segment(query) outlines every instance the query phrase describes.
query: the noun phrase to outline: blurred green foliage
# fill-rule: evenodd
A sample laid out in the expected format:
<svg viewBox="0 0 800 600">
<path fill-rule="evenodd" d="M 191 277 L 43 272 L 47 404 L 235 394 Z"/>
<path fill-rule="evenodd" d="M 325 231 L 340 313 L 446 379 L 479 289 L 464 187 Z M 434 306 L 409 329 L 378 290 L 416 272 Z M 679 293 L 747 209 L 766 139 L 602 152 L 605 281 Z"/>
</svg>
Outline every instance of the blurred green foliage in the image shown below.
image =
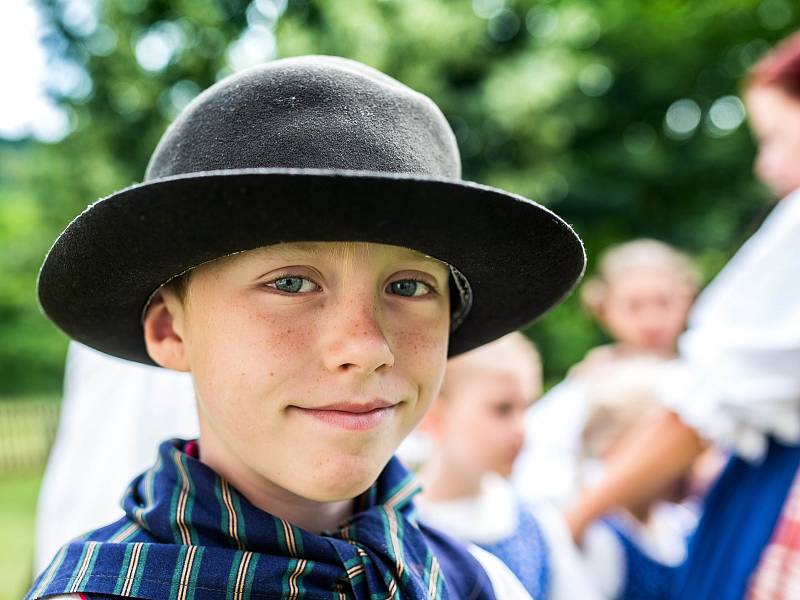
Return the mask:
<svg viewBox="0 0 800 600">
<path fill-rule="evenodd" d="M 0 600 L 19 600 L 31 586 L 34 556 L 35 505 L 41 480 L 41 472 L 36 471 L 0 476 L 0 526 L 4 532 L 0 542 Z"/>
<path fill-rule="evenodd" d="M 265 57 L 313 53 L 338 54 L 366 62 L 431 96 L 441 107 L 456 132 L 462 152 L 465 177 L 518 192 L 546 204 L 574 224 L 586 243 L 590 261 L 607 245 L 645 235 L 671 242 L 695 255 L 706 277 L 712 276 L 768 211 L 765 193 L 750 175 L 753 149 L 737 95 L 743 73 L 771 45 L 800 24 L 800 9 L 790 0 L 651 0 L 643 3 L 624 0 L 306 0 L 96 0 L 95 12 L 74 11 L 75 0 L 36 0 L 51 28 L 44 41 L 53 61 L 54 95 L 68 112 L 72 133 L 56 144 L 0 141 L 0 395 L 59 390 L 66 339 L 38 313 L 34 290 L 37 269 L 55 235 L 89 203 L 142 178 L 148 158 L 169 121 L 198 92 L 234 70 Z M 604 337 L 572 298 L 528 330 L 544 352 L 547 380 L 552 383 Z"/>
</svg>

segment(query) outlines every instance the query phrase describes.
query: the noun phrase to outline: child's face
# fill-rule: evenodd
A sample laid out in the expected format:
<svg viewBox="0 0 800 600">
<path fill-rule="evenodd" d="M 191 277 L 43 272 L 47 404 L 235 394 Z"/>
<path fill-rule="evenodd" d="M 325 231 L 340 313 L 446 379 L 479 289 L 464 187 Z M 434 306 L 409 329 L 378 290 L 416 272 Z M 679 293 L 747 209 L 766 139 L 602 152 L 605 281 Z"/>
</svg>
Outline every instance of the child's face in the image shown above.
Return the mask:
<svg viewBox="0 0 800 600">
<path fill-rule="evenodd" d="M 452 386 L 448 385 L 448 397 L 437 402 L 438 422 L 433 433 L 441 450 L 465 472 L 480 473 L 494 471 L 504 476 L 511 475 L 514 462 L 522 448 L 524 440 L 524 415 L 537 393 L 537 379 L 524 377 L 517 370 L 528 367 L 521 365 L 515 370 L 515 365 L 506 370 L 464 364 L 458 371 Z"/>
<path fill-rule="evenodd" d="M 608 282 L 608 288 L 600 313 L 600 320 L 611 336 L 619 342 L 643 351 L 663 353 L 673 353 L 679 336 L 685 327 L 686 318 L 692 302 L 691 295 L 676 275 L 667 271 L 647 270 L 631 270 L 617 275 Z"/>
<path fill-rule="evenodd" d="M 166 366 L 191 370 L 195 382 L 201 431 L 201 458 L 233 482 L 245 481 L 320 502 L 353 498 L 372 484 L 403 438 L 414 428 L 439 390 L 446 362 L 450 312 L 448 292 L 449 270 L 445 264 L 410 249 L 366 243 L 321 243 L 282 244 L 245 252 L 205 264 L 193 272 L 184 304 L 167 291 L 164 298 L 177 337 Z"/>
</svg>

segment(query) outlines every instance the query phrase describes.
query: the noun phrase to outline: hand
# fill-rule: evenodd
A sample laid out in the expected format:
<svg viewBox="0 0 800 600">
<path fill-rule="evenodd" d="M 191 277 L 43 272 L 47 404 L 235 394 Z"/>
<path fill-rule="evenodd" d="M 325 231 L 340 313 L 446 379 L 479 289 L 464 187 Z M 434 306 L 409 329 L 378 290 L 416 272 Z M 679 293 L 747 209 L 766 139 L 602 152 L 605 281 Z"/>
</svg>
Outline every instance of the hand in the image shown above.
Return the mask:
<svg viewBox="0 0 800 600">
<path fill-rule="evenodd" d="M 586 529 L 589 524 L 585 517 L 585 512 L 582 508 L 580 498 L 578 501 L 567 507 L 564 511 L 563 515 L 573 541 L 577 546 L 581 546 Z"/>
</svg>

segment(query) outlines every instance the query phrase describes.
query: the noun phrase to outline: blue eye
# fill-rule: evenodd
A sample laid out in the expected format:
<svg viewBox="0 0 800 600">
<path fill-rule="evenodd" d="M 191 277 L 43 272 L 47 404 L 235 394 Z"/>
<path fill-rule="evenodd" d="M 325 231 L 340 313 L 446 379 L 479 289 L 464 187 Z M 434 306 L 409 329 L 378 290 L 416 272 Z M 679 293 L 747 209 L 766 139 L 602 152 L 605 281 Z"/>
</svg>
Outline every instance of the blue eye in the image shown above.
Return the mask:
<svg viewBox="0 0 800 600">
<path fill-rule="evenodd" d="M 308 279 L 296 276 L 286 276 L 275 280 L 267 284 L 267 286 L 276 289 L 281 292 L 291 294 L 297 294 L 315 291 L 318 287 L 315 283 Z"/>
<path fill-rule="evenodd" d="M 427 295 L 431 292 L 431 288 L 423 282 L 411 279 L 397 280 L 389 284 L 390 291 L 394 294 L 407 297 L 414 297 Z"/>
</svg>

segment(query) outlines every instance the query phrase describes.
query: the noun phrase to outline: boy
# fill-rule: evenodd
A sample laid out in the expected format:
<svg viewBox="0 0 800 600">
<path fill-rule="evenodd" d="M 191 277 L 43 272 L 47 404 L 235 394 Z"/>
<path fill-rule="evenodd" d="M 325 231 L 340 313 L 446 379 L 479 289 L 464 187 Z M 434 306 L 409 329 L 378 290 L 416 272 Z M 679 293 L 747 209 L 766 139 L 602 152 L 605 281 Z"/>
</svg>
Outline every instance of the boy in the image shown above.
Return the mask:
<svg viewBox="0 0 800 600">
<path fill-rule="evenodd" d="M 502 563 L 414 522 L 411 499 L 417 487 L 391 454 L 419 420 L 438 391 L 447 358 L 506 334 L 561 300 L 581 275 L 585 259 L 579 239 L 561 219 L 526 199 L 461 180 L 456 140 L 438 108 L 427 98 L 379 72 L 347 59 L 313 56 L 275 61 L 226 78 L 196 98 L 166 132 L 149 163 L 144 182 L 97 202 L 72 222 L 52 248 L 39 275 L 39 297 L 47 316 L 74 338 L 109 354 L 192 373 L 201 434 L 197 441 L 172 440 L 161 445 L 157 465 L 134 481 L 124 499 L 125 518 L 64 547 L 34 585 L 29 599 L 67 593 L 156 598 L 523 598 L 527 596 Z"/>
</svg>

